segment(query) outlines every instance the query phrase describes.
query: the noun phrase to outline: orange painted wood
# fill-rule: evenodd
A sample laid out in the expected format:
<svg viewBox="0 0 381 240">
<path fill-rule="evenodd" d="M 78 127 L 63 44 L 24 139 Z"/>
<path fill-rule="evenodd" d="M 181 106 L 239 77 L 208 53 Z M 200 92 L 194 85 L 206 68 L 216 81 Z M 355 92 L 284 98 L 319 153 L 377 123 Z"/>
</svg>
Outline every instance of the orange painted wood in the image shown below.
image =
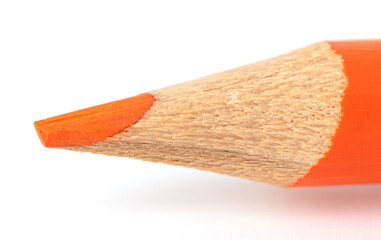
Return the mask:
<svg viewBox="0 0 381 240">
<path fill-rule="evenodd" d="M 35 122 L 35 127 L 40 139 L 44 146 L 49 147 L 56 147 L 74 145 L 89 145 L 98 141 L 102 141 L 119 133 L 128 128 L 142 118 L 144 114 L 148 111 L 155 101 L 154 96 L 146 93 L 129 98 L 100 105 L 84 109 L 42 120 Z"/>
<path fill-rule="evenodd" d="M 365 41 L 350 41 L 330 42 L 332 49 L 342 56 L 344 63 L 344 71 L 348 80 L 348 85 L 344 93 L 342 104 L 342 118 L 336 133 L 332 139 L 332 145 L 330 149 L 323 158 L 319 160 L 318 164 L 312 167 L 310 171 L 304 178 L 300 179 L 292 186 L 328 185 L 345 184 L 374 183 L 381 182 L 381 40 L 367 40 Z"/>
</svg>

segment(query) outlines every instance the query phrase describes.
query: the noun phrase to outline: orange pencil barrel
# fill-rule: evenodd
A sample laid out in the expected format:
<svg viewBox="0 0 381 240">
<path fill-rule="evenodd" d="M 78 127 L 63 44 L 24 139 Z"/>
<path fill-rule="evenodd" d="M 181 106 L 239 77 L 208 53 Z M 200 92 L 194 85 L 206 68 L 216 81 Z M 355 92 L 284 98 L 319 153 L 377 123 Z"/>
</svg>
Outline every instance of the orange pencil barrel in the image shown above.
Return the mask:
<svg viewBox="0 0 381 240">
<path fill-rule="evenodd" d="M 332 137 L 332 145 L 329 150 L 325 155 L 310 171 L 305 177 L 296 182 L 293 186 L 327 185 L 369 183 L 374 183 L 381 182 L 381 40 L 366 40 L 362 41 L 347 41 L 329 42 L 336 53 L 342 56 L 344 67 L 344 72 L 348 80 L 348 84 L 345 90 L 342 103 L 342 117 L 335 135 Z"/>
</svg>

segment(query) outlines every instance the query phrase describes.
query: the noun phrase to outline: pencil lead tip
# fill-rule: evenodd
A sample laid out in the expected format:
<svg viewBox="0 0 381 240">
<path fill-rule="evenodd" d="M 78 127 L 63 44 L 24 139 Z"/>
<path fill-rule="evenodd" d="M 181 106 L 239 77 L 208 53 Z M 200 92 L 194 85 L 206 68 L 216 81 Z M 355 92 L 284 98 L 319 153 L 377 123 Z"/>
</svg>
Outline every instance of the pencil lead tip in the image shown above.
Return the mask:
<svg viewBox="0 0 381 240">
<path fill-rule="evenodd" d="M 92 107 L 80 110 L 35 122 L 34 125 L 38 135 L 42 143 L 45 147 L 58 147 L 78 145 L 90 145 L 96 142 L 103 141 L 125 130 L 140 120 L 143 116 L 150 108 L 156 100 L 151 94 L 145 93 L 137 96 Z"/>
<path fill-rule="evenodd" d="M 48 140 L 48 136 L 49 136 L 47 132 L 44 130 L 42 125 L 38 123 L 41 121 L 36 121 L 35 123 L 34 121 L 34 126 L 38 135 L 38 136 L 40 140 L 43 145 L 43 146 L 47 147 L 51 147 L 49 142 Z"/>
</svg>

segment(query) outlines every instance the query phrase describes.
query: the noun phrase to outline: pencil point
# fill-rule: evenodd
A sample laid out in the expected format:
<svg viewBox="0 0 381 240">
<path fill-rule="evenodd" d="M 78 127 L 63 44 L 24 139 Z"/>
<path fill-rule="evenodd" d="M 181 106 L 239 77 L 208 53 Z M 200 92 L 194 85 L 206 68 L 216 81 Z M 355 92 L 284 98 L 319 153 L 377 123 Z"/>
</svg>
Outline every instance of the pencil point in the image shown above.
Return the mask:
<svg viewBox="0 0 381 240">
<path fill-rule="evenodd" d="M 155 101 L 155 98 L 150 94 L 145 93 L 129 98 L 100 105 L 80 110 L 35 122 L 34 125 L 38 135 L 42 143 L 45 147 L 58 147 L 76 145 L 90 145 L 96 142 L 105 140 L 125 130 L 142 118 L 144 114 L 148 111 Z"/>
<path fill-rule="evenodd" d="M 50 145 L 48 141 L 48 134 L 43 128 L 43 126 L 36 121 L 35 123 L 34 121 L 34 126 L 41 142 L 45 147 L 50 147 Z"/>
</svg>

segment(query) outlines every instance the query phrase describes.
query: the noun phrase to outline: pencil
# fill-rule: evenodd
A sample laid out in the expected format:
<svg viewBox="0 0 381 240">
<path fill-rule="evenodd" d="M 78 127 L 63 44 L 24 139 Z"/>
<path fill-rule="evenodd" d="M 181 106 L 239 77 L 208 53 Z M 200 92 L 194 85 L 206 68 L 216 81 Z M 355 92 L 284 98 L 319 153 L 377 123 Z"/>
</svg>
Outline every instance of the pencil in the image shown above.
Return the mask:
<svg viewBox="0 0 381 240">
<path fill-rule="evenodd" d="M 357 40 L 353 41 L 327 41 L 314 44 L 270 59 L 172 86 L 113 102 L 69 113 L 35 122 L 35 128 L 44 146 L 133 158 L 194 168 L 245 178 L 285 187 L 327 185 L 377 183 L 381 181 L 381 40 Z"/>
</svg>

